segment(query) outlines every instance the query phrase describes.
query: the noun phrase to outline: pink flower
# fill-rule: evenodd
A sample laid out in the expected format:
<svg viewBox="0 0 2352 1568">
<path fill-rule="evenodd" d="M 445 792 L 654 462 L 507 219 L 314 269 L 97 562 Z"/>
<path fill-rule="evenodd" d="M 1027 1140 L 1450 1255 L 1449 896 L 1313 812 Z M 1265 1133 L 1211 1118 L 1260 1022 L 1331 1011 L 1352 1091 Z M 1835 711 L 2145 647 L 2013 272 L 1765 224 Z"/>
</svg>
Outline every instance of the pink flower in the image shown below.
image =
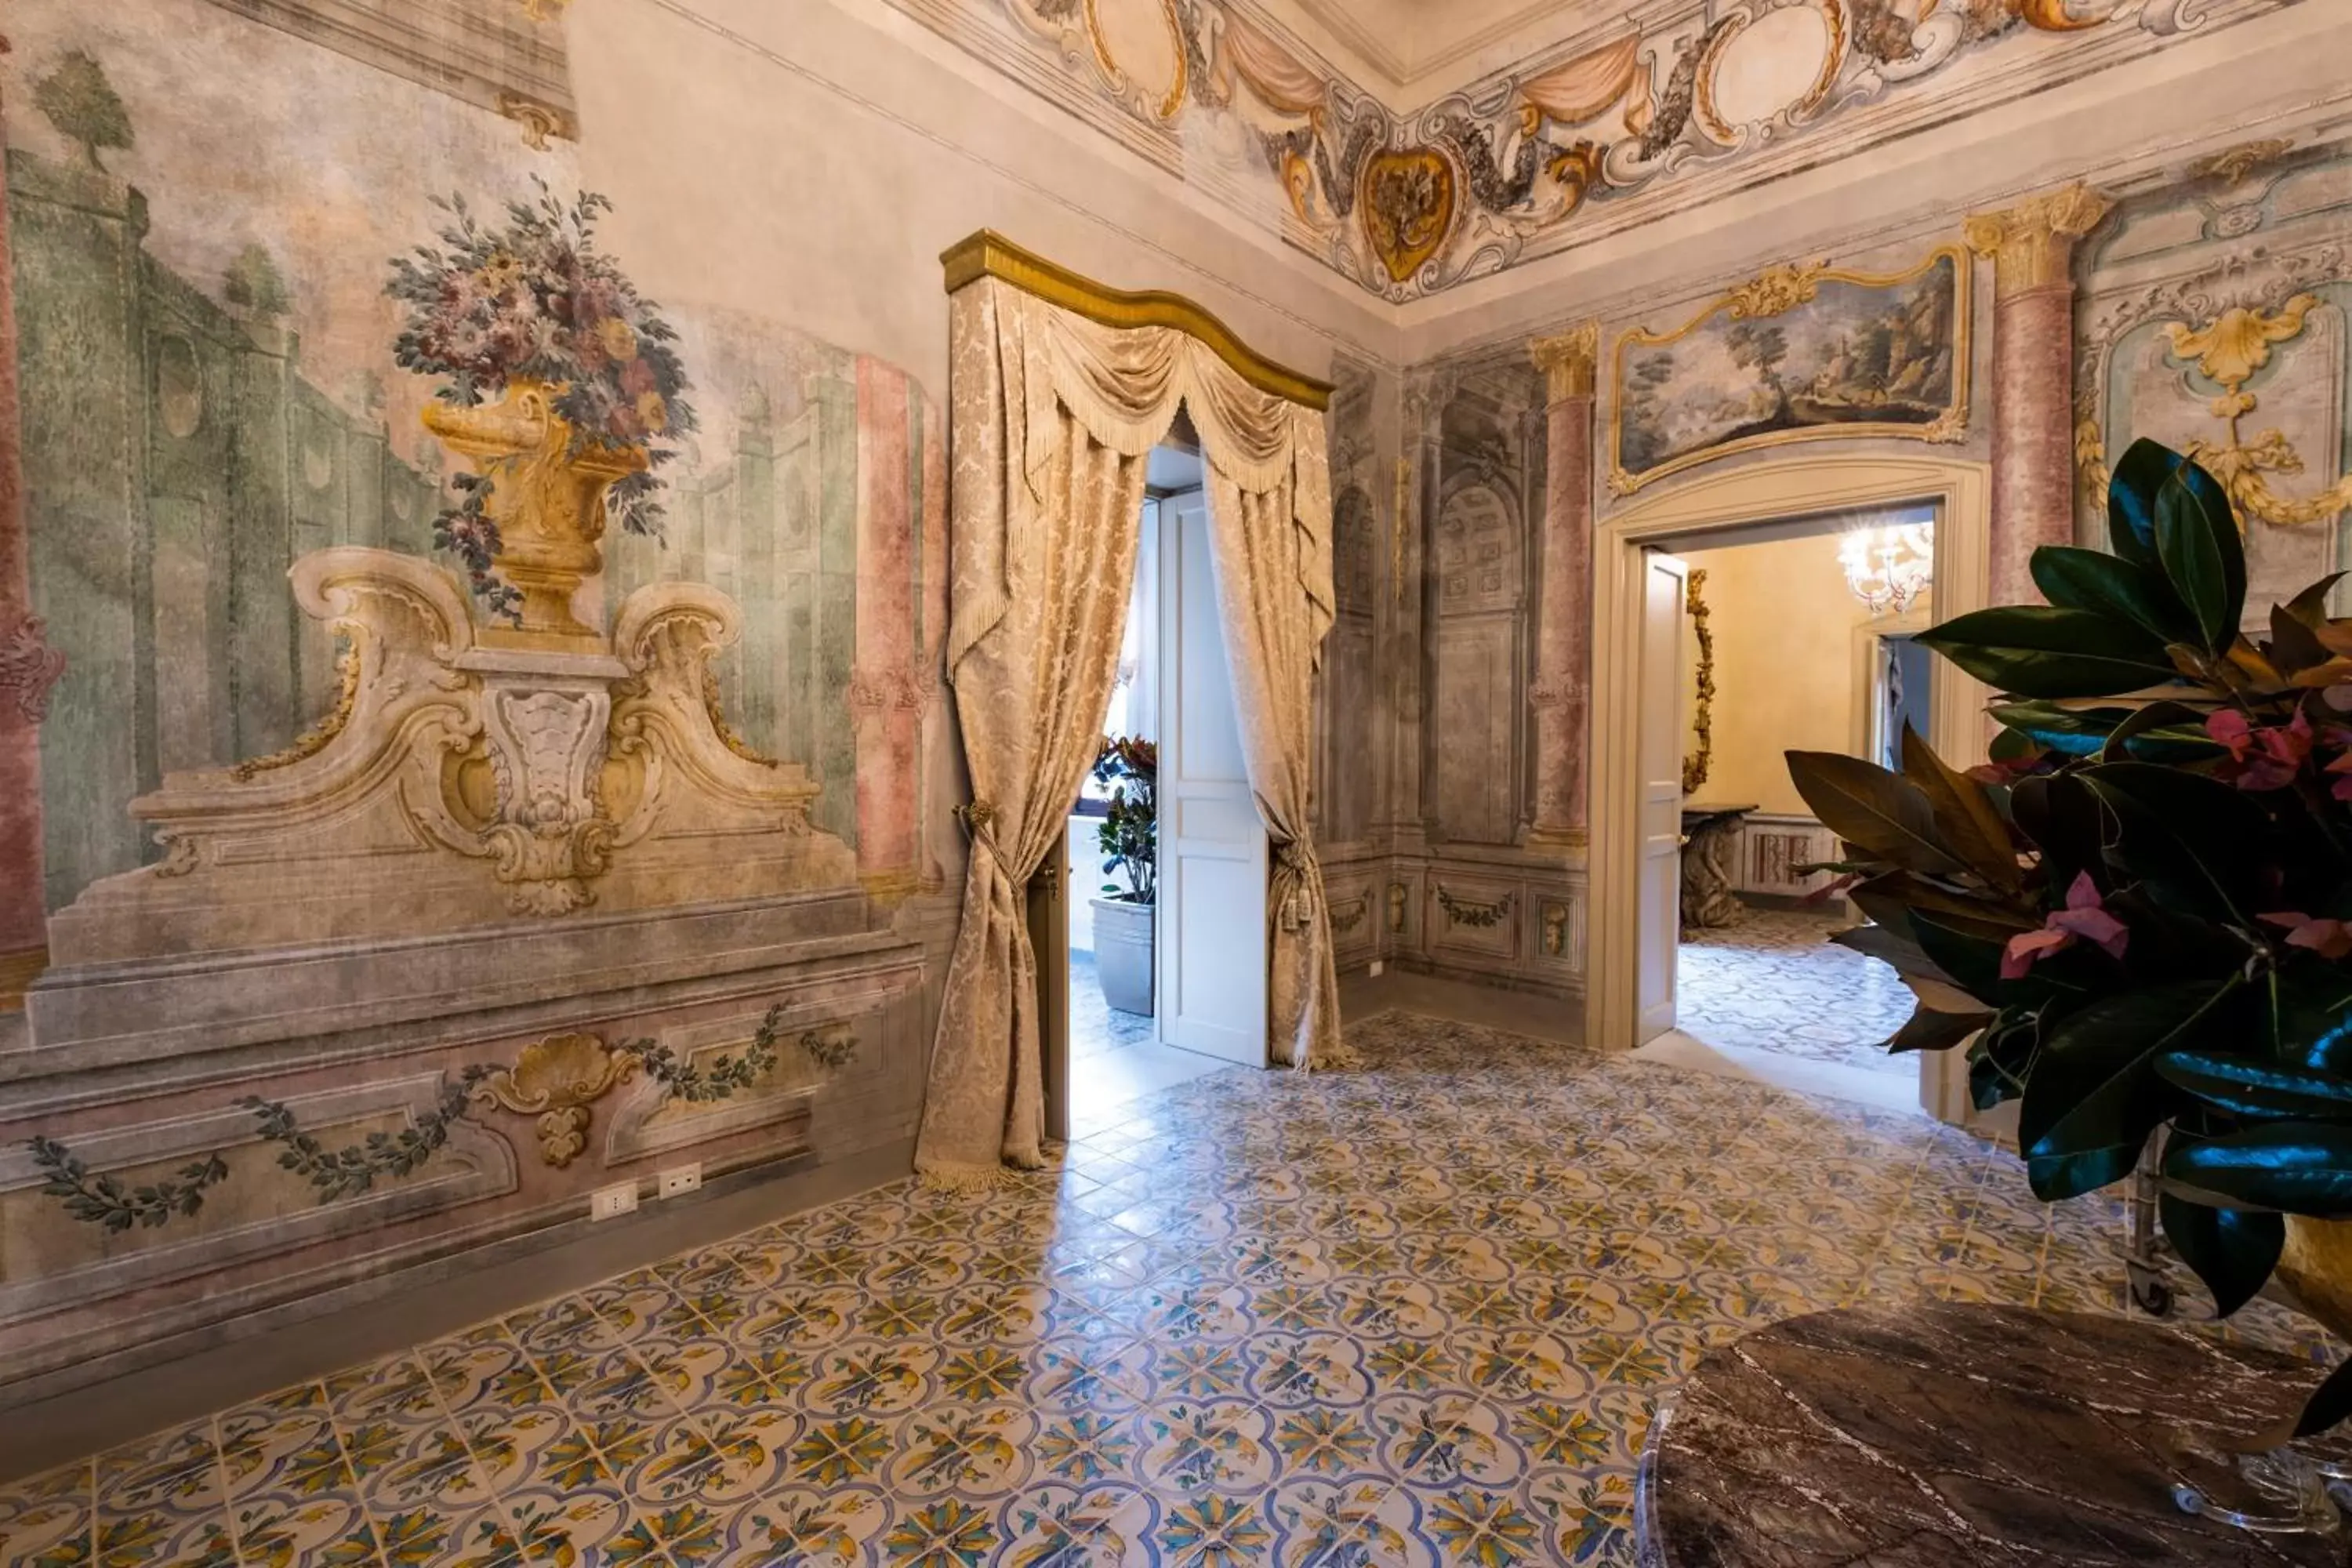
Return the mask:
<svg viewBox="0 0 2352 1568">
<path fill-rule="evenodd" d="M 2352 926 L 2338 919 L 2317 919 L 2298 911 L 2281 911 L 2257 915 L 2261 921 L 2287 931 L 2286 942 L 2288 945 L 2305 948 L 2330 960 L 2338 960 L 2352 954 Z"/>
<path fill-rule="evenodd" d="M 2247 791 L 2282 788 L 2292 783 L 2304 760 L 2310 755 L 2315 737 L 2308 717 L 2299 707 L 2291 723 L 2284 727 L 2254 728 L 2242 714 L 2233 710 L 2218 710 L 2206 721 L 2209 736 L 2229 749 L 2237 787 Z"/>
<path fill-rule="evenodd" d="M 2123 955 L 2129 935 L 2128 928 L 2104 909 L 2102 897 L 2087 872 L 2080 872 L 2067 892 L 2065 908 L 2048 916 L 2042 930 L 2022 932 L 2011 938 L 2005 949 L 2000 974 L 2006 980 L 2021 979 L 2040 957 L 2073 945 L 2078 939 L 2092 942 L 2117 959 Z"/>
<path fill-rule="evenodd" d="M 2335 776 L 2331 787 L 2331 795 L 2340 801 L 2352 801 L 2352 751 L 2347 751 L 2326 765 L 2325 772 Z"/>
</svg>

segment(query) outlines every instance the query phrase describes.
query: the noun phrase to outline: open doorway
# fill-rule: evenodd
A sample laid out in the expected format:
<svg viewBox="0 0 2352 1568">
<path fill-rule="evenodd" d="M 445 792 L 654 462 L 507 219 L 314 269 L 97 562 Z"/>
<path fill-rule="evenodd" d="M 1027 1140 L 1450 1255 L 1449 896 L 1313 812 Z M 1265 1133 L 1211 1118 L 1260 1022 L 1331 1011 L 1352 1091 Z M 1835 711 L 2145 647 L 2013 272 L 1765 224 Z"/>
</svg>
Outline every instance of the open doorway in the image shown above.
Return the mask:
<svg viewBox="0 0 2352 1568">
<path fill-rule="evenodd" d="M 1883 1048 L 1911 1011 L 1911 994 L 1888 965 L 1831 942 L 1832 934 L 1862 923 L 1827 872 L 1805 868 L 1838 858 L 1838 845 L 1794 790 L 1784 760 L 1788 750 L 1832 751 L 1899 766 L 1904 726 L 1932 733 L 1933 683 L 1927 651 L 1912 640 L 1934 618 L 1934 509 L 1901 507 L 1720 533 L 1672 552 L 1684 568 L 1678 682 L 1682 729 L 1674 1027 L 1683 1037 L 1752 1075 L 1903 1106 L 1916 1102 L 1918 1062 Z"/>
<path fill-rule="evenodd" d="M 1117 680 L 1103 723 L 1104 752 L 1072 807 L 1066 841 L 1066 1039 L 1047 1041 L 1049 1093 L 1073 1137 L 1116 1125 L 1139 1098 L 1229 1065 L 1265 1063 L 1264 909 L 1268 847 L 1246 780 L 1233 690 L 1216 611 L 1202 461 L 1196 453 L 1171 444 L 1151 453 L 1135 578 L 1123 632 Z"/>
</svg>

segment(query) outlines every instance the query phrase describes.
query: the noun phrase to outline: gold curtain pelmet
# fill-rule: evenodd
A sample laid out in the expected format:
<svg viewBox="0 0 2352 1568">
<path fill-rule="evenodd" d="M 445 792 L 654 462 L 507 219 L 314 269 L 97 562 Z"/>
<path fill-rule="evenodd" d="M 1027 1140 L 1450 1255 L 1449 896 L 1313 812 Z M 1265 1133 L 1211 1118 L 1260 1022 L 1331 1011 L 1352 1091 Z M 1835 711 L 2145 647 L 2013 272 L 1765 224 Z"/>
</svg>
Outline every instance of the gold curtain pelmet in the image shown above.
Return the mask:
<svg viewBox="0 0 2352 1568">
<path fill-rule="evenodd" d="M 994 277 L 1055 305 L 1113 328 L 1160 326 L 1184 331 L 1207 346 L 1245 381 L 1260 390 L 1321 412 L 1328 409 L 1333 385 L 1286 367 L 1253 352 L 1213 313 L 1187 298 L 1161 290 L 1132 292 L 1100 285 L 983 228 L 941 253 L 946 291 L 951 295 L 982 277 Z"/>
</svg>

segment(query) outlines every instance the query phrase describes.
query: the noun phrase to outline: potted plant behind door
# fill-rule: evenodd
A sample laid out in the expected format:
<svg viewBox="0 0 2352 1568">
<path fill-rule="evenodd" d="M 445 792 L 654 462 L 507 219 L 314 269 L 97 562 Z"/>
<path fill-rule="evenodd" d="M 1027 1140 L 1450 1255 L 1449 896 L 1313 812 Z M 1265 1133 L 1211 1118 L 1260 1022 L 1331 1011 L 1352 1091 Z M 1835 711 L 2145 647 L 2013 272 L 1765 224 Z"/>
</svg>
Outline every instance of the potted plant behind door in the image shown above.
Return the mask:
<svg viewBox="0 0 2352 1568">
<path fill-rule="evenodd" d="M 1105 881 L 1101 896 L 1093 900 L 1097 978 L 1109 1008 L 1148 1016 L 1154 1013 L 1154 915 L 1157 862 L 1156 807 L 1157 751 L 1153 742 L 1132 737 L 1106 741 L 1091 773 L 1096 782 L 1109 786 L 1108 806 L 1097 830 L 1105 875 L 1118 874 L 1124 881 Z"/>
</svg>

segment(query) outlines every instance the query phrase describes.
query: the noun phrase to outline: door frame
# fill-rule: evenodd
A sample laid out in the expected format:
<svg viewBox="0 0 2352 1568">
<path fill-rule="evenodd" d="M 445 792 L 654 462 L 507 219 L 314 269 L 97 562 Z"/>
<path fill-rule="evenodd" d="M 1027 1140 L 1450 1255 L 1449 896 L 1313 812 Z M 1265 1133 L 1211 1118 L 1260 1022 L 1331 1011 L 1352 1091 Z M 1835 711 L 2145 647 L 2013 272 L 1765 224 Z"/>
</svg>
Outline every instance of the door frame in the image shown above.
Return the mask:
<svg viewBox="0 0 2352 1568">
<path fill-rule="evenodd" d="M 1814 455 L 1779 458 L 1674 485 L 1596 523 L 1593 552 L 1591 719 L 1587 739 L 1591 784 L 1584 1039 L 1601 1049 L 1629 1049 L 1635 1044 L 1638 948 L 1639 756 L 1638 648 L 1643 549 L 1707 549 L 1714 536 L 1770 524 L 1790 534 L 1799 521 L 1857 509 L 1927 502 L 1937 506 L 1935 563 L 1937 614 L 1948 617 L 1986 606 L 1990 596 L 1990 465 L 1934 456 Z M 1989 738 L 1982 686 L 1948 661 L 1938 660 L 1931 690 L 1933 743 L 1947 757 L 1973 757 Z M 1925 1053 L 1921 1102 L 1933 1115 L 1958 1125 L 1967 1118 L 1969 1104 L 1963 1052 Z"/>
</svg>

